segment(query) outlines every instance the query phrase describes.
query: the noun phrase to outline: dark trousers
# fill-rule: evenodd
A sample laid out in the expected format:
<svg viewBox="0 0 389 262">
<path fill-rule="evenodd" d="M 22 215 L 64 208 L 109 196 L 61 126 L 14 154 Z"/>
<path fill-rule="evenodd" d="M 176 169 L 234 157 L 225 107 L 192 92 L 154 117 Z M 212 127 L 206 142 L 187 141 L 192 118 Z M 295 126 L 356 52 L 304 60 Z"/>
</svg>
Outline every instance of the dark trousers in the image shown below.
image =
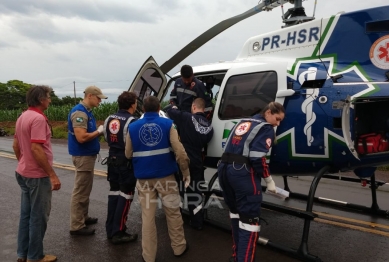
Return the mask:
<svg viewBox="0 0 389 262">
<path fill-rule="evenodd" d="M 230 210 L 230 215 L 233 239 L 233 255 L 236 262 L 245 261 L 255 261 L 255 255 L 256 243 L 259 235 L 260 229 L 259 219 L 260 217 L 262 197 L 261 188 L 261 180 L 259 176 L 245 166 L 237 164 L 225 164 L 221 163 L 218 168 L 218 175 L 220 186 L 222 187 L 224 199 Z"/>
<path fill-rule="evenodd" d="M 106 229 L 107 237 L 110 238 L 122 231 L 126 231 L 127 227 L 126 226 L 127 218 L 130 207 L 133 200 L 136 181 L 133 172 L 132 168 L 126 165 L 127 164 L 121 165 L 108 164 L 108 175 L 107 179 L 110 184 L 110 191 L 108 197 L 108 211 L 106 223 Z"/>
<path fill-rule="evenodd" d="M 187 198 L 190 217 L 190 222 L 193 227 L 202 227 L 203 225 L 204 214 L 203 213 L 203 201 L 202 194 L 200 186 L 204 181 L 204 170 L 202 165 L 198 166 L 192 166 L 191 164 L 190 169 L 191 183 L 186 189 L 182 180 L 182 175 L 180 175 L 179 180 L 179 186 L 181 199 L 184 199 L 185 193 Z"/>
</svg>

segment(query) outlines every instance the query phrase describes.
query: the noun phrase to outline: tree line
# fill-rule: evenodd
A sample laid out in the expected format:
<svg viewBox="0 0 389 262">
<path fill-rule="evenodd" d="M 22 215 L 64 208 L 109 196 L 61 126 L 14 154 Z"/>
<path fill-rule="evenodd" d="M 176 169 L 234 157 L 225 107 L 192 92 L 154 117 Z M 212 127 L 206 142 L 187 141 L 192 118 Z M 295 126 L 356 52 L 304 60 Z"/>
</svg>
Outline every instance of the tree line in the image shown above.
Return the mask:
<svg viewBox="0 0 389 262">
<path fill-rule="evenodd" d="M 26 99 L 26 94 L 29 89 L 32 85 L 19 80 L 11 80 L 6 83 L 0 83 L 0 110 L 12 110 L 25 109 L 27 108 Z M 51 105 L 57 106 L 68 105 L 72 105 L 83 99 L 80 97 L 74 99 L 74 97 L 67 96 L 60 98 L 56 95 L 53 90 L 50 95 L 51 97 Z"/>
</svg>

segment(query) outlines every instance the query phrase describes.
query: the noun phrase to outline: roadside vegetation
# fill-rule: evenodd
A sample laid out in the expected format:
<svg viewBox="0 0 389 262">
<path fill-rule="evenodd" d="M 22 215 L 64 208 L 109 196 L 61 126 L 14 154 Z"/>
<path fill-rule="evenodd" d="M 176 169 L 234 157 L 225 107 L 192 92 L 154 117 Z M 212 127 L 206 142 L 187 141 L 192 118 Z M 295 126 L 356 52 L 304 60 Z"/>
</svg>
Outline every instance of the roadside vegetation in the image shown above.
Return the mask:
<svg viewBox="0 0 389 262">
<path fill-rule="evenodd" d="M 26 93 L 32 85 L 19 80 L 11 80 L 5 83 L 0 83 L 0 128 L 4 128 L 9 135 L 13 135 L 15 128 L 15 122 L 22 112 L 27 109 L 26 100 Z M 52 91 L 50 95 L 51 97 L 51 103 L 49 108 L 45 112 L 45 113 L 49 120 L 50 125 L 52 126 L 54 138 L 67 138 L 67 116 L 72 107 L 80 101 L 83 97 L 73 97 L 67 96 L 60 98 Z M 106 117 L 118 110 L 117 102 L 108 103 L 103 101 L 98 108 L 94 108 L 93 112 L 98 124 L 102 124 Z M 167 103 L 167 100 L 161 104 L 162 109 Z"/>
</svg>

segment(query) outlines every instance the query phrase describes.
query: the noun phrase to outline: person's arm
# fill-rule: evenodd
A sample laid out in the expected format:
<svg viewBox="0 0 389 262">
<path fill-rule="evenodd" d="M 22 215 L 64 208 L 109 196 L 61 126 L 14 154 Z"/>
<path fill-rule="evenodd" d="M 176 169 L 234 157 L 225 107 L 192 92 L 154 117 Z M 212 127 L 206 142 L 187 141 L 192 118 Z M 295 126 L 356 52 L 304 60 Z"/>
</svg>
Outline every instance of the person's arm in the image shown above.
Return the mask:
<svg viewBox="0 0 389 262">
<path fill-rule="evenodd" d="M 128 159 L 132 158 L 133 154 L 133 150 L 131 138 L 129 134 L 129 131 L 126 136 L 125 149 L 125 155 L 127 159 Z"/>
<path fill-rule="evenodd" d="M 172 107 L 167 110 L 167 113 L 170 119 L 172 119 L 176 125 L 178 125 L 184 121 L 185 117 L 185 115 L 189 114 L 191 115 L 190 113 L 179 110 L 175 105 L 174 108 Z"/>
<path fill-rule="evenodd" d="M 201 81 L 197 81 L 196 84 L 196 90 L 197 98 L 203 98 L 205 102 L 206 101 L 206 97 L 205 92 L 206 94 L 206 89 L 204 85 Z"/>
<path fill-rule="evenodd" d="M 88 120 L 88 116 L 83 112 L 79 111 L 75 111 L 71 116 L 71 120 L 73 125 L 74 134 L 76 138 L 76 139 L 79 143 L 83 143 L 88 142 L 99 136 L 103 133 L 103 129 L 104 129 L 102 125 L 99 126 L 98 129 L 89 133 L 87 131 Z"/>
<path fill-rule="evenodd" d="M 52 186 L 52 190 L 59 190 L 61 187 L 61 183 L 55 172 L 52 167 L 49 163 L 46 155 L 44 151 L 43 147 L 41 143 L 31 143 L 31 148 L 33 157 L 40 167 L 44 170 L 46 174 L 48 174 Z"/>
<path fill-rule="evenodd" d="M 101 135 L 101 133 L 97 130 L 94 131 L 90 133 L 88 133 L 86 129 L 82 128 L 74 128 L 74 132 L 77 140 L 79 143 L 84 143 L 92 140 L 97 137 Z"/>
<path fill-rule="evenodd" d="M 176 160 L 184 177 L 184 178 L 190 175 L 189 170 L 189 159 L 184 148 L 182 144 L 179 140 L 177 130 L 172 126 L 170 130 L 170 142 L 176 157 Z"/>
<path fill-rule="evenodd" d="M 266 156 L 270 149 L 273 144 L 275 136 L 273 127 L 269 125 L 263 127 L 256 136 L 253 141 L 250 147 L 250 155 L 249 155 L 252 166 L 256 173 L 260 175 L 265 181 L 267 185 L 268 190 L 275 192 L 275 184 L 270 174 L 268 165 L 266 162 Z"/>
<path fill-rule="evenodd" d="M 13 149 L 16 157 L 19 162 L 20 159 L 21 152 L 20 150 L 19 143 L 16 137 L 14 137 L 13 144 Z"/>
</svg>

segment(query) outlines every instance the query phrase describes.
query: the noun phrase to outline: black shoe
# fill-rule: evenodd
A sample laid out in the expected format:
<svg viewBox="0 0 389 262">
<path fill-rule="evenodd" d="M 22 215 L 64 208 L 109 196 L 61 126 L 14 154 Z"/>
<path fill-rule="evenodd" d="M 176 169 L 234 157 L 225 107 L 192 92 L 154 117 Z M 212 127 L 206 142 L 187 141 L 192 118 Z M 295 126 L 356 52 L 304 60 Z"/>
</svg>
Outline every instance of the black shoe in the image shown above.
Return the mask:
<svg viewBox="0 0 389 262">
<path fill-rule="evenodd" d="M 186 247 L 184 251 L 179 255 L 175 255 L 175 257 L 180 257 L 184 255 L 189 249 L 189 245 L 190 244 L 186 243 Z"/>
<path fill-rule="evenodd" d="M 132 242 L 137 240 L 138 236 L 137 234 L 129 234 L 125 232 L 119 232 L 119 233 L 112 237 L 112 243 L 116 245 L 119 244 L 127 243 Z"/>
<path fill-rule="evenodd" d="M 98 218 L 88 217 L 85 221 L 85 225 L 89 225 L 96 224 L 98 222 Z"/>
<path fill-rule="evenodd" d="M 70 235 L 85 235 L 83 236 L 89 235 L 93 235 L 95 233 L 95 229 L 89 229 L 88 227 L 84 227 L 84 228 L 74 231 L 70 231 Z"/>
</svg>

